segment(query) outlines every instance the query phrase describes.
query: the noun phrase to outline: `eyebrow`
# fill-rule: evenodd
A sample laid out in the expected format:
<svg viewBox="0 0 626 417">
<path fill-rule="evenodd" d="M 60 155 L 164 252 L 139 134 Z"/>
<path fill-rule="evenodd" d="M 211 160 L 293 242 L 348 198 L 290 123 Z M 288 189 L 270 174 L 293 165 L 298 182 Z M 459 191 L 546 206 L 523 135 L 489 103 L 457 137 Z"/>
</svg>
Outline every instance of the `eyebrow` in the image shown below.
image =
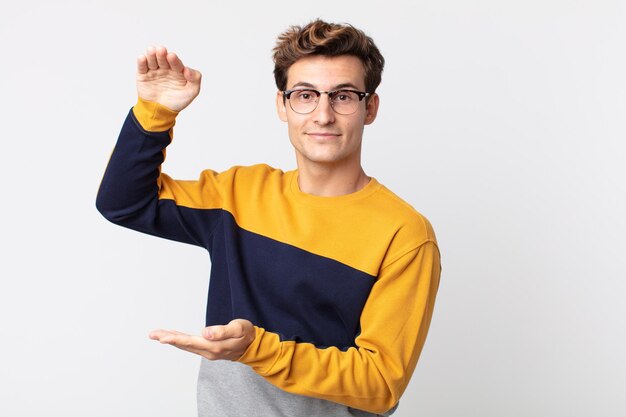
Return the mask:
<svg viewBox="0 0 626 417">
<path fill-rule="evenodd" d="M 330 91 L 347 88 L 352 88 L 355 90 L 360 90 L 359 87 L 358 87 L 351 83 L 342 83 L 332 87 Z M 293 85 L 291 89 L 293 89 L 297 87 L 304 87 L 314 89 L 318 88 L 316 86 L 310 83 L 306 82 L 297 82 L 297 83 Z"/>
</svg>

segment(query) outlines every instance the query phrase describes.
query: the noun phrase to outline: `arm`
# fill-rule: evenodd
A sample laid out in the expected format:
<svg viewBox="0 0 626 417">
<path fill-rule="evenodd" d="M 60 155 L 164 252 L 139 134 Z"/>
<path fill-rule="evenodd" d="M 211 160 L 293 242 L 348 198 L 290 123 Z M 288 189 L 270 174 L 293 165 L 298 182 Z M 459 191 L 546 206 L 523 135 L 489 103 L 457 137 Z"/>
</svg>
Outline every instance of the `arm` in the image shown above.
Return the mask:
<svg viewBox="0 0 626 417">
<path fill-rule="evenodd" d="M 357 347 L 341 351 L 335 347 L 320 349 L 309 343 L 281 342 L 278 335 L 257 327 L 246 320 L 236 320 L 224 326 L 213 326 L 205 328 L 200 337 L 174 331 L 158 330 L 151 333 L 150 338 L 214 360 L 218 359 L 235 360 L 247 364 L 272 384 L 288 392 L 327 400 L 374 413 L 384 413 L 396 405 L 409 382 L 424 344 L 429 327 L 439 283 L 440 267 L 439 251 L 434 241 L 429 240 L 383 268 L 361 315 L 361 333 L 356 339 Z"/>
<path fill-rule="evenodd" d="M 434 241 L 428 241 L 384 268 L 372 290 L 361 316 L 361 333 L 356 340 L 357 347 L 342 351 L 336 348 L 318 349 L 312 344 L 287 341 L 281 342 L 278 335 L 256 328 L 256 336 L 239 361 L 248 365 L 267 380 L 278 387 L 289 392 L 328 400 L 371 412 L 382 413 L 394 407 L 408 384 L 425 341 L 431 318 L 440 276 L 439 252 Z"/>
<path fill-rule="evenodd" d="M 173 125 L 178 112 L 188 106 L 199 93 L 201 76 L 199 72 L 184 66 L 178 57 L 164 48 L 151 48 L 137 60 L 137 88 L 139 101 L 127 117 L 99 188 L 96 205 L 104 217 L 115 223 L 144 232 L 172 239 L 204 246 L 203 237 L 193 233 L 197 229 L 193 223 L 206 223 L 207 219 L 198 217 L 195 212 L 180 207 L 179 200 L 194 200 L 186 196 L 199 194 L 198 190 L 211 181 L 210 173 L 199 181 L 179 183 L 159 171 L 165 157 L 165 148 L 171 141 Z"/>
</svg>

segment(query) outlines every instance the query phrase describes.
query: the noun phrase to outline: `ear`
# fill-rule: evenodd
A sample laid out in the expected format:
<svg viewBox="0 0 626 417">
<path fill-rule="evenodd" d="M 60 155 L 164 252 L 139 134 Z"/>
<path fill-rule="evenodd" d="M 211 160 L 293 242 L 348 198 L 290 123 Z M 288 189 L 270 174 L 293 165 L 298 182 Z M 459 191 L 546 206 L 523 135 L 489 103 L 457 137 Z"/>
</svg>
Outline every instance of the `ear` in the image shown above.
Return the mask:
<svg viewBox="0 0 626 417">
<path fill-rule="evenodd" d="M 366 109 L 366 113 L 364 123 L 366 125 L 373 123 L 376 118 L 379 106 L 379 98 L 378 94 L 374 93 L 369 97 L 369 100 L 367 102 Z"/>
<path fill-rule="evenodd" d="M 285 100 L 281 91 L 277 91 L 276 98 L 276 107 L 278 116 L 282 122 L 287 122 L 287 113 L 286 104 Z"/>
</svg>

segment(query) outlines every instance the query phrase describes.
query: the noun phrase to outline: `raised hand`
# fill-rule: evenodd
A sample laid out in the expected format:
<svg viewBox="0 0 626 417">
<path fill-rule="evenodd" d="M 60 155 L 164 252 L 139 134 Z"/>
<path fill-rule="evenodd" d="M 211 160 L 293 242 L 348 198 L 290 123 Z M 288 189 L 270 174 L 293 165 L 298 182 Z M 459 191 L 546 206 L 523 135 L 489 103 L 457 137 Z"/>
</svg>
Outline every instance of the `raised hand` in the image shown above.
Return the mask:
<svg viewBox="0 0 626 417">
<path fill-rule="evenodd" d="M 156 102 L 175 111 L 180 111 L 189 105 L 199 93 L 201 81 L 201 72 L 185 66 L 175 53 L 167 51 L 166 47 L 149 47 L 144 55 L 140 55 L 137 60 L 137 74 L 136 79 L 138 96 L 144 100 Z"/>
</svg>

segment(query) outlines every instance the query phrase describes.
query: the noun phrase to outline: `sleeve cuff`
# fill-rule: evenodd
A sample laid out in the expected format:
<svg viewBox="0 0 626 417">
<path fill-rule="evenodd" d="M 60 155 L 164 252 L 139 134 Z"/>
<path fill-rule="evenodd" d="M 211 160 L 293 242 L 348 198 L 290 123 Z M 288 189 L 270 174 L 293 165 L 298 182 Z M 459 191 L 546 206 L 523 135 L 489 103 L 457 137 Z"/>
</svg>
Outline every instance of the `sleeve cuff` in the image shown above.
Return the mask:
<svg viewBox="0 0 626 417">
<path fill-rule="evenodd" d="M 280 341 L 277 334 L 267 332 L 262 328 L 255 326 L 254 325 L 256 334 L 254 340 L 243 354 L 237 361 L 251 367 L 262 375 L 268 373 L 279 357 L 280 345 Z"/>
<path fill-rule="evenodd" d="M 150 132 L 162 132 L 167 131 L 173 127 L 175 123 L 175 119 L 179 112 L 169 109 L 169 108 L 158 103 L 145 100 L 138 98 L 137 104 L 133 108 L 133 113 L 143 129 Z"/>
</svg>

